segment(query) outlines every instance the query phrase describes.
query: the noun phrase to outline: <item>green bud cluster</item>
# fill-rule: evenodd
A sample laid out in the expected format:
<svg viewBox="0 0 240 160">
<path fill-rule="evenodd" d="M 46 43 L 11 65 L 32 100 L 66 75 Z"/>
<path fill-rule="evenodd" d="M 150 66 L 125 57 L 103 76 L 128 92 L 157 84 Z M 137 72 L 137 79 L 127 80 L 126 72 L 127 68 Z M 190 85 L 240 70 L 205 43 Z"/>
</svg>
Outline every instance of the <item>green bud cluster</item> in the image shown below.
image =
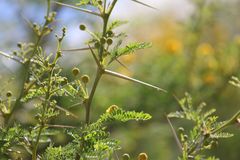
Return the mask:
<svg viewBox="0 0 240 160">
<path fill-rule="evenodd" d="M 56 14 L 56 12 L 51 12 L 47 18 L 45 15 L 45 17 L 47 24 L 51 23 L 55 20 Z"/>
<path fill-rule="evenodd" d="M 38 23 L 33 23 L 33 30 L 36 35 L 39 36 L 41 35 L 41 29 L 40 25 L 36 24 Z"/>
</svg>

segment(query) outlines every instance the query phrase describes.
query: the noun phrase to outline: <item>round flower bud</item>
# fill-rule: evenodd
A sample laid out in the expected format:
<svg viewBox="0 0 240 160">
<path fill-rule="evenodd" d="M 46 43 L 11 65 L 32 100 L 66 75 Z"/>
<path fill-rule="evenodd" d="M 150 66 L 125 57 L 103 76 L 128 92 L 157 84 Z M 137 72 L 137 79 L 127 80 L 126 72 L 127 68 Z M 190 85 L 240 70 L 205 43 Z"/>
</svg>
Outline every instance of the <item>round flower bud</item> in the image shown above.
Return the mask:
<svg viewBox="0 0 240 160">
<path fill-rule="evenodd" d="M 17 43 L 17 46 L 20 48 L 22 48 L 22 43 L 18 42 L 20 43 Z"/>
<path fill-rule="evenodd" d="M 86 84 L 87 83 L 88 83 L 90 79 L 88 75 L 83 75 L 81 78 L 82 82 Z"/>
<path fill-rule="evenodd" d="M 183 136 L 184 140 L 187 140 L 189 138 L 187 137 L 189 136 L 185 135 Z"/>
<path fill-rule="evenodd" d="M 82 23 L 79 27 L 81 31 L 82 29 L 82 31 L 86 30 L 86 26 L 83 24 Z"/>
<path fill-rule="evenodd" d="M 122 160 L 130 160 L 130 158 L 129 154 L 126 153 L 122 155 Z"/>
<path fill-rule="evenodd" d="M 146 153 L 140 153 L 138 156 L 138 160 L 148 160 L 148 157 Z"/>
<path fill-rule="evenodd" d="M 106 41 L 106 39 L 105 38 L 101 38 L 100 41 L 103 45 Z"/>
<path fill-rule="evenodd" d="M 110 45 L 113 43 L 113 40 L 110 38 L 107 39 L 107 44 Z"/>
<path fill-rule="evenodd" d="M 72 74 L 75 76 L 77 76 L 80 72 L 81 71 L 77 68 L 75 66 L 72 70 Z"/>
<path fill-rule="evenodd" d="M 178 130 L 181 134 L 182 133 L 184 132 L 184 128 L 183 127 L 179 127 Z"/>
<path fill-rule="evenodd" d="M 106 31 L 108 32 L 106 33 L 108 37 L 112 37 L 114 34 L 111 30 L 110 31 Z"/>
<path fill-rule="evenodd" d="M 12 96 L 12 92 L 10 91 L 9 90 L 6 94 L 7 97 L 11 97 Z"/>
<path fill-rule="evenodd" d="M 114 111 L 118 110 L 120 108 L 116 105 L 111 105 L 106 111 L 106 113 L 112 113 Z"/>
</svg>

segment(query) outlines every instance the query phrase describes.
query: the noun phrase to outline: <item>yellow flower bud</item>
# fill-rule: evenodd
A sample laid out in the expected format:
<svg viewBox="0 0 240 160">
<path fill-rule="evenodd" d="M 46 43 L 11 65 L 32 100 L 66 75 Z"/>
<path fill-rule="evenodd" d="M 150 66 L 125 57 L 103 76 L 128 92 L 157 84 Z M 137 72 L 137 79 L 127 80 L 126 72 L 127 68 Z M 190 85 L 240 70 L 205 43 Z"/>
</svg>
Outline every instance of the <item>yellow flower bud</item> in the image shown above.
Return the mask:
<svg viewBox="0 0 240 160">
<path fill-rule="evenodd" d="M 77 68 L 75 66 L 72 70 L 72 74 L 75 76 L 77 76 L 80 72 L 81 71 Z"/>
<path fill-rule="evenodd" d="M 106 43 L 106 39 L 103 37 L 104 38 L 100 38 L 100 41 L 102 44 Z"/>
<path fill-rule="evenodd" d="M 148 157 L 146 153 L 140 153 L 138 156 L 138 160 L 148 160 Z"/>
<path fill-rule="evenodd" d="M 130 158 L 129 154 L 126 153 L 122 155 L 122 160 L 130 160 Z"/>
<path fill-rule="evenodd" d="M 110 38 L 107 39 L 107 44 L 110 45 L 113 43 L 113 40 Z"/>
<path fill-rule="evenodd" d="M 182 133 L 184 132 L 184 128 L 183 127 L 179 127 L 178 130 L 181 134 Z"/>
<path fill-rule="evenodd" d="M 106 111 L 106 113 L 112 113 L 114 111 L 118 110 L 120 108 L 116 105 L 111 105 Z"/>
<path fill-rule="evenodd" d="M 12 96 L 12 92 L 10 91 L 9 90 L 6 94 L 7 97 L 11 97 Z"/>
<path fill-rule="evenodd" d="M 111 30 L 106 33 L 108 37 L 113 37 L 114 35 L 114 34 Z"/>
<path fill-rule="evenodd" d="M 86 84 L 87 83 L 88 83 L 90 79 L 88 75 L 83 75 L 81 78 L 82 82 Z"/>
</svg>

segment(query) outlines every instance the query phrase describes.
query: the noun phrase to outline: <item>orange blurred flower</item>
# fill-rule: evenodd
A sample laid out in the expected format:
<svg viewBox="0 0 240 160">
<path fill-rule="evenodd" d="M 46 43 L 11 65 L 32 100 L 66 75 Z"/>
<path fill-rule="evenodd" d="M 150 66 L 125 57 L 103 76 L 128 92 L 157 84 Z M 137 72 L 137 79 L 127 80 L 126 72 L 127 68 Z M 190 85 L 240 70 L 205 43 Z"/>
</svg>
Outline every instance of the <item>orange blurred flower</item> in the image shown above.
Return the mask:
<svg viewBox="0 0 240 160">
<path fill-rule="evenodd" d="M 210 74 L 206 74 L 203 78 L 203 82 L 206 84 L 212 84 L 216 82 L 216 77 L 212 74 L 208 73 Z"/>
<path fill-rule="evenodd" d="M 173 54 L 177 54 L 181 53 L 182 49 L 182 44 L 178 39 L 170 38 L 172 39 L 167 39 L 165 43 L 165 48 L 168 53 Z"/>
<path fill-rule="evenodd" d="M 197 48 L 197 53 L 200 55 L 208 55 L 214 53 L 214 49 L 211 44 L 207 43 L 204 43 L 200 44 Z"/>
<path fill-rule="evenodd" d="M 119 59 L 121 59 L 121 63 L 122 62 L 125 64 L 129 64 L 133 63 L 136 59 L 136 55 L 135 54 L 131 54 L 129 55 L 123 56 Z"/>
</svg>

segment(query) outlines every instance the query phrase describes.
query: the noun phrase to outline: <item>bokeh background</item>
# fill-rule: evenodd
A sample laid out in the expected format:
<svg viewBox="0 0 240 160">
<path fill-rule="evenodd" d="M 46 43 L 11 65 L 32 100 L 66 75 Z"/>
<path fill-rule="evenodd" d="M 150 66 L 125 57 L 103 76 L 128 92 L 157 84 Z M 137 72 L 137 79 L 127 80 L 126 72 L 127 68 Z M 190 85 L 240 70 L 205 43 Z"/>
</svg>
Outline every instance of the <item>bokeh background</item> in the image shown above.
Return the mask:
<svg viewBox="0 0 240 160">
<path fill-rule="evenodd" d="M 220 120 L 227 119 L 240 108 L 240 93 L 238 89 L 229 84 L 230 76 L 240 76 L 240 11 L 240 0 L 177 0 L 173 1 L 165 0 L 149 0 L 145 2 L 154 6 L 159 10 L 154 10 L 135 3 L 129 0 L 120 0 L 111 18 L 130 21 L 118 30 L 128 32 L 128 41 L 141 41 L 152 42 L 153 47 L 129 56 L 122 57 L 120 61 L 129 67 L 127 69 L 118 64 L 111 65 L 112 70 L 157 85 L 169 91 L 169 93 L 160 93 L 152 89 L 126 81 L 104 76 L 94 97 L 92 122 L 111 105 L 115 104 L 129 110 L 144 111 L 150 113 L 153 117 L 150 121 L 142 123 L 132 122 L 125 124 L 114 123 L 110 128 L 113 137 L 120 139 L 123 148 L 118 155 L 127 152 L 134 158 L 139 152 L 146 152 L 151 160 L 176 160 L 179 153 L 165 116 L 167 113 L 180 109 L 172 94 L 180 98 L 187 92 L 192 95 L 196 105 L 203 101 L 208 104 L 206 108 L 216 108 Z M 34 42 L 34 36 L 25 19 L 35 22 L 42 23 L 45 10 L 45 0 L 0 0 L 0 50 L 9 53 L 17 49 L 17 42 Z M 56 25 L 54 33 L 60 33 L 62 27 L 67 26 L 67 34 L 64 44 L 64 49 L 79 48 L 84 47 L 89 36 L 79 30 L 79 24 L 84 23 L 92 30 L 100 30 L 101 22 L 95 17 L 84 14 L 74 10 L 58 6 L 53 6 L 53 10 L 58 11 Z M 15 97 L 19 92 L 18 81 L 20 77 L 20 67 L 10 59 L 0 56 L 0 95 L 4 95 L 9 90 L 13 90 Z M 86 52 L 65 52 L 61 63 L 65 76 L 72 78 L 71 71 L 72 67 L 79 67 L 82 72 L 93 76 L 96 67 L 90 55 Z M 235 137 L 225 140 L 221 140 L 218 147 L 205 154 L 214 155 L 223 160 L 240 160 L 240 133 L 239 126 L 232 126 L 228 130 L 234 133 Z M 31 115 L 32 111 L 30 106 L 24 106 L 16 116 L 17 121 L 27 125 L 34 124 L 34 119 Z M 84 111 L 81 106 L 69 107 L 74 103 L 66 99 L 59 99 L 60 105 L 79 115 L 83 121 Z M 60 118 L 54 119 L 52 123 L 78 125 L 79 121 L 63 114 Z M 44 39 L 43 44 L 49 53 L 55 51 L 56 41 L 53 35 Z M 69 140 L 64 134 L 53 137 L 56 145 L 63 145 Z M 173 119 L 173 123 L 176 128 L 185 124 Z M 62 0 L 62 2 L 73 4 L 77 0 Z"/>
</svg>

